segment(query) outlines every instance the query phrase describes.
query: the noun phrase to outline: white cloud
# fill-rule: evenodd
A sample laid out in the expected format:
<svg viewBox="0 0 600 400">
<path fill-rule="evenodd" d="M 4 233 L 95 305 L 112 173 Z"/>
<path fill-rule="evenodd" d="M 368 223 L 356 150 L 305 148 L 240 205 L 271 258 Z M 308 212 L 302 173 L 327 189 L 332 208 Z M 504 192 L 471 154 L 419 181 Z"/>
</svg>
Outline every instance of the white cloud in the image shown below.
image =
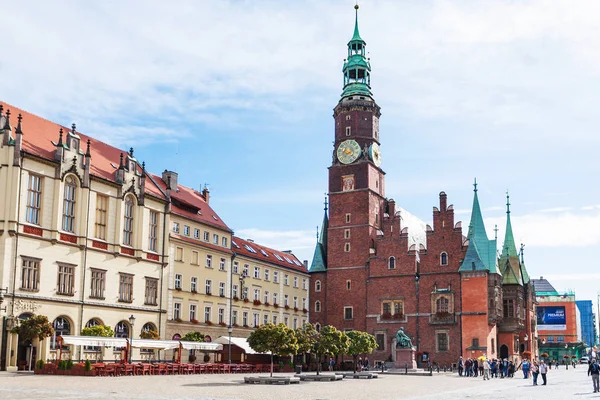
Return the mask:
<svg viewBox="0 0 600 400">
<path fill-rule="evenodd" d="M 576 214 L 570 212 L 566 212 L 549 215 L 545 213 L 535 213 L 518 216 L 511 213 L 513 233 L 517 246 L 522 243 L 532 247 L 562 247 L 566 249 L 570 247 L 576 247 L 595 246 L 600 244 L 600 211 Z M 499 227 L 499 250 L 504 240 L 506 217 L 496 217 L 494 218 L 484 218 L 489 237 L 493 235 L 494 224 Z"/>
<path fill-rule="evenodd" d="M 554 207 L 550 208 L 539 210 L 539 212 L 546 213 L 552 213 L 561 212 L 570 211 L 574 208 L 570 207 Z"/>
</svg>

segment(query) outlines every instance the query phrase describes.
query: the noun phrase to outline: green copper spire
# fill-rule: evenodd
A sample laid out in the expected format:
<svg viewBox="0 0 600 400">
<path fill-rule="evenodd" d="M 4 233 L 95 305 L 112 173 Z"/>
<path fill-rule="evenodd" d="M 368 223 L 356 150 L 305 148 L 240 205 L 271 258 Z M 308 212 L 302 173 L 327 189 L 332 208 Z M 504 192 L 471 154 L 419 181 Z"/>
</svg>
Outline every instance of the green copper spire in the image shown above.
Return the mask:
<svg viewBox="0 0 600 400">
<path fill-rule="evenodd" d="M 507 216 L 507 220 L 505 236 L 503 247 L 502 257 L 508 256 L 513 257 L 517 257 L 517 252 L 514 239 L 511 222 L 510 215 L 510 198 L 507 191 L 507 204 L 506 202 L 507 210 L 506 212 Z"/>
<path fill-rule="evenodd" d="M 359 7 L 357 3 L 354 8 L 355 8 L 355 24 L 354 33 L 352 38 L 349 44 L 353 42 L 361 42 L 362 44 L 366 44 L 362 38 L 360 37 L 358 25 L 358 11 Z"/>
<path fill-rule="evenodd" d="M 352 39 L 348 43 L 348 58 L 344 60 L 343 72 L 344 76 L 344 88 L 341 98 L 352 96 L 372 96 L 370 89 L 370 77 L 371 69 L 369 60 L 366 57 L 366 42 L 360 36 L 358 26 L 358 10 L 359 6 L 355 4 L 355 26 Z"/>
<path fill-rule="evenodd" d="M 497 273 L 496 262 L 496 240 L 489 240 L 485 228 L 478 198 L 477 183 L 475 179 L 474 184 L 474 198 L 468 235 L 469 243 L 465 257 L 459 271 L 472 271 L 474 265 L 477 270 L 485 270 L 491 273 Z"/>
<path fill-rule="evenodd" d="M 309 272 L 325 272 L 327 268 L 326 262 L 327 258 L 327 236 L 328 226 L 327 203 L 327 198 L 324 203 L 325 207 L 324 216 L 320 235 L 317 235 L 317 242 L 314 253 Z"/>
<path fill-rule="evenodd" d="M 521 243 L 520 250 L 520 258 L 521 272 L 523 283 L 526 284 L 530 282 L 530 278 L 524 263 L 524 249 L 525 245 Z"/>
</svg>

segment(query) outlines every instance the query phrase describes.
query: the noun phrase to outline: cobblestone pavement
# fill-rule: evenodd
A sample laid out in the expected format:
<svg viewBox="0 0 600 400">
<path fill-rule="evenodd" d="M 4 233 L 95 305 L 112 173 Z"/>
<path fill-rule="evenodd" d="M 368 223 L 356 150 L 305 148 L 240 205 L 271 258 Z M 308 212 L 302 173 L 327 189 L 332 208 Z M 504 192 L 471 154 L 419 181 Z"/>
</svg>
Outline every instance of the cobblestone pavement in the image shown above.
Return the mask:
<svg viewBox="0 0 600 400">
<path fill-rule="evenodd" d="M 600 399 L 600 393 L 593 394 L 591 378 L 587 377 L 587 368 L 553 370 L 549 373 L 547 386 L 532 386 L 532 381 L 517 376 L 512 379 L 493 379 L 485 382 L 479 378 L 460 378 L 455 375 L 443 374 L 427 377 L 392 375 L 384 375 L 374 380 L 347 380 L 335 382 L 303 382 L 298 385 L 280 386 L 244 385 L 242 375 L 201 375 L 167 376 L 103 377 L 36 376 L 22 373 L 0 373 L 0 400 L 73 400 L 77 399 L 94 400 L 142 400 L 189 400 L 229 399 L 260 400 L 274 399 L 297 400 L 320 400 L 357 398 L 382 399 L 450 399 L 457 400 L 481 398 L 498 400 L 531 399 L 554 400 L 587 399 Z"/>
</svg>

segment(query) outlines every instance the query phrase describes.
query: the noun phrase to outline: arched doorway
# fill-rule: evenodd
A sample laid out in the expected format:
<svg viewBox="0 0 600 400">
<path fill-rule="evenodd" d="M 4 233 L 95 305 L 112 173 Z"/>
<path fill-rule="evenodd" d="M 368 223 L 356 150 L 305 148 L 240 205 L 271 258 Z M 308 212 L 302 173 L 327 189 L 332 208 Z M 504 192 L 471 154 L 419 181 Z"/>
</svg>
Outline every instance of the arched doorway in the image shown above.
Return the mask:
<svg viewBox="0 0 600 400">
<path fill-rule="evenodd" d="M 500 348 L 500 358 L 503 359 L 508 359 L 509 355 L 509 350 L 507 345 L 502 345 Z"/>
<path fill-rule="evenodd" d="M 20 336 L 19 338 L 17 353 L 17 366 L 19 370 L 28 370 L 31 362 L 31 367 L 33 370 L 33 360 L 35 360 L 36 354 L 36 349 L 33 344 L 30 340 L 23 340 Z M 34 314 L 27 313 L 23 313 L 18 317 L 19 323 L 32 317 Z"/>
</svg>

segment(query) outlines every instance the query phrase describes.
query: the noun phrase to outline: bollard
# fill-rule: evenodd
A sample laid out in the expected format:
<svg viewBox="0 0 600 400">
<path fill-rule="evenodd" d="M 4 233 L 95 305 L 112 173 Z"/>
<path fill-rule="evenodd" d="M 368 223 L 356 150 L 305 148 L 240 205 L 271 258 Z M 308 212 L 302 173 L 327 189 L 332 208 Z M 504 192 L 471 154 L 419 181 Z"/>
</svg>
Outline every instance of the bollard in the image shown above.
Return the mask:
<svg viewBox="0 0 600 400">
<path fill-rule="evenodd" d="M 429 374 L 431 377 L 433 373 L 433 369 L 430 365 L 429 370 Z"/>
<path fill-rule="evenodd" d="M 408 372 L 408 363 L 405 363 L 405 373 L 407 376 Z"/>
</svg>

